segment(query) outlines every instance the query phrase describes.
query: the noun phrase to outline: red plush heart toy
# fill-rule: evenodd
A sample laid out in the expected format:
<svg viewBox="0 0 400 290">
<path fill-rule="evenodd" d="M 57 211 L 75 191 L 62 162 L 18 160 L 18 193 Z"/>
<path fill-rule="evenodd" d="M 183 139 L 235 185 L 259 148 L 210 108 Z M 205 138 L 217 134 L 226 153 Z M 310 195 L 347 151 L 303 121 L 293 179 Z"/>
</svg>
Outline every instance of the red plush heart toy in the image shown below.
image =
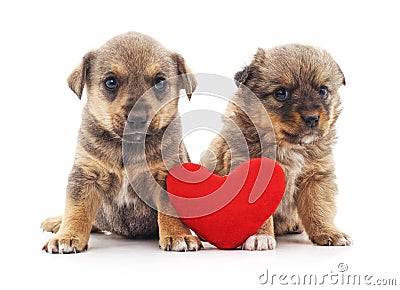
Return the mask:
<svg viewBox="0 0 400 290">
<path fill-rule="evenodd" d="M 250 236 L 254 234 L 257 230 L 273 213 L 279 205 L 285 190 L 285 179 L 283 170 L 277 163 L 267 158 L 257 158 L 243 163 L 227 176 L 220 176 L 210 172 L 206 167 L 192 163 L 185 163 L 171 169 L 166 181 L 169 198 L 181 220 L 195 232 L 213 245 L 221 249 L 232 249 L 238 247 Z"/>
</svg>

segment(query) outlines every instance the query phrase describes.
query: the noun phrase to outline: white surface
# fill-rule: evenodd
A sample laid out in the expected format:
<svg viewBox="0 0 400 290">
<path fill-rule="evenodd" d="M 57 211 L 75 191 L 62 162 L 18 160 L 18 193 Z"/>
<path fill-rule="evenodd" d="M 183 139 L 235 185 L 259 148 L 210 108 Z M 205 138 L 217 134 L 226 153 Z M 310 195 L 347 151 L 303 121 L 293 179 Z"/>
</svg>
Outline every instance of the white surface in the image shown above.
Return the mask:
<svg viewBox="0 0 400 290">
<path fill-rule="evenodd" d="M 248 289 L 261 287 L 257 278 L 268 269 L 276 274 L 336 273 L 338 263 L 347 263 L 352 274 L 371 274 L 377 277 L 396 278 L 399 286 L 398 214 L 399 194 L 398 179 L 400 162 L 398 144 L 400 95 L 398 87 L 400 66 L 398 32 L 400 25 L 396 1 L 252 1 L 222 4 L 217 1 L 180 2 L 150 1 L 135 4 L 131 1 L 9 1 L 2 4 L 0 15 L 1 44 L 0 48 L 1 104 L 0 108 L 1 134 L 1 185 L 0 220 L 2 232 L 0 242 L 2 251 L 0 289 L 32 289 L 85 289 L 123 288 L 128 289 L 157 286 L 166 289 L 210 288 L 214 286 Z M 88 253 L 62 256 L 41 253 L 40 248 L 50 235 L 40 233 L 39 224 L 45 217 L 62 213 L 67 176 L 72 165 L 82 104 L 68 88 L 65 80 L 86 51 L 99 46 L 111 37 L 129 30 L 139 31 L 153 36 L 167 47 L 182 54 L 194 72 L 216 73 L 229 77 L 247 63 L 257 48 L 295 42 L 317 45 L 327 49 L 338 62 L 345 74 L 348 85 L 342 90 L 344 110 L 339 122 L 339 142 L 335 149 L 339 189 L 337 225 L 352 236 L 355 245 L 347 248 L 312 247 L 305 236 L 278 238 L 276 251 L 266 252 L 220 251 L 212 248 L 194 253 L 168 253 L 158 250 L 157 241 L 135 241 L 100 235 L 92 236 Z M 198 154 L 206 149 L 209 139 L 200 134 L 187 138 L 187 145 L 194 161 L 198 160 Z M 204 100 L 194 99 L 180 104 L 183 111 L 210 106 Z M 216 111 L 224 108 L 216 105 Z"/>
</svg>

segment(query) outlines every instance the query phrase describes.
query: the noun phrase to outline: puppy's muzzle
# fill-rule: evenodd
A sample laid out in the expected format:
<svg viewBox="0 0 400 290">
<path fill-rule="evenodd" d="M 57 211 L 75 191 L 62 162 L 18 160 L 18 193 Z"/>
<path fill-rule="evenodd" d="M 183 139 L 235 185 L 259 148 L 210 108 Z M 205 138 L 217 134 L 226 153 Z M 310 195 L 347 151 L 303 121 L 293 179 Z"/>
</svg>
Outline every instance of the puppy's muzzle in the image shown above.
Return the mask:
<svg viewBox="0 0 400 290">
<path fill-rule="evenodd" d="M 145 139 L 147 134 L 146 133 L 148 121 L 148 116 L 147 112 L 143 111 L 138 111 L 140 112 L 131 112 L 127 118 L 125 130 L 123 139 L 127 142 L 134 143 L 143 142 Z"/>
<path fill-rule="evenodd" d="M 127 121 L 128 124 L 131 129 L 135 130 L 139 130 L 145 128 L 146 125 L 148 120 L 148 116 L 146 112 L 138 112 L 136 113 L 132 113 L 128 116 Z"/>
<path fill-rule="evenodd" d="M 319 120 L 319 116 L 317 115 L 305 115 L 307 116 L 302 116 L 302 118 L 308 128 L 312 129 L 318 126 Z"/>
</svg>

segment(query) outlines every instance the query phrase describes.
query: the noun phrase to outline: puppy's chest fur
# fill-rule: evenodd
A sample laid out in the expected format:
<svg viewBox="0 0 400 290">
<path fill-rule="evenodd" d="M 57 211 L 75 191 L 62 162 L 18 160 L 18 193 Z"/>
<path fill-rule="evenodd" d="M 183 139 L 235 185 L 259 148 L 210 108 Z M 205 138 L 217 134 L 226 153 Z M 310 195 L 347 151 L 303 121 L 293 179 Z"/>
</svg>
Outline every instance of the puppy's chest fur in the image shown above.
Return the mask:
<svg viewBox="0 0 400 290">
<path fill-rule="evenodd" d="M 299 226 L 299 219 L 297 215 L 297 210 L 295 201 L 298 190 L 296 185 L 297 181 L 305 171 L 308 166 L 307 159 L 303 148 L 293 148 L 283 145 L 278 145 L 276 152 L 276 160 L 285 172 L 286 184 L 286 190 L 281 202 L 274 214 L 274 221 L 277 234 L 282 234 L 287 231 L 290 231 Z"/>
<path fill-rule="evenodd" d="M 128 237 L 141 237 L 156 236 L 158 231 L 157 224 L 157 212 L 146 204 L 133 189 L 129 181 L 131 176 L 129 178 L 123 170 L 118 184 L 115 184 L 116 187 L 115 194 L 103 197 L 105 198 L 99 210 L 95 221 L 95 225 L 102 230 L 113 232 Z M 147 186 L 145 181 L 143 178 L 143 186 Z"/>
<path fill-rule="evenodd" d="M 146 153 L 134 148 L 127 150 L 128 157 L 124 158 L 127 163 L 123 167 L 117 166 L 109 168 L 111 174 L 115 176 L 112 187 L 109 191 L 104 193 L 103 200 L 101 204 L 95 220 L 95 226 L 102 230 L 108 231 L 128 237 L 156 237 L 158 232 L 157 219 L 157 211 L 153 208 L 154 206 L 152 198 L 160 189 L 146 165 L 147 163 L 145 156 L 150 160 L 159 160 L 158 151 L 154 147 L 158 147 L 156 142 L 150 142 L 150 144 L 146 149 Z M 166 171 L 160 168 L 161 172 Z M 149 206 L 151 203 L 153 207 Z"/>
<path fill-rule="evenodd" d="M 83 149 L 83 155 L 90 155 L 92 160 L 97 160 L 96 164 L 107 178 L 109 188 L 103 192 L 102 201 L 95 220 L 94 225 L 101 230 L 108 231 L 128 237 L 156 237 L 158 233 L 157 212 L 155 208 L 154 199 L 161 191 L 167 172 L 161 154 L 161 143 L 163 130 L 147 139 L 145 148 L 138 146 L 126 146 L 122 151 L 122 143 L 114 138 L 103 138 L 112 133 L 105 131 L 95 122 L 94 118 L 90 119 L 90 115 L 86 114 L 86 118 L 80 134 L 80 144 Z M 167 150 L 166 157 L 174 156 L 176 158 L 169 158 L 174 162 L 181 157 L 176 151 Z M 168 144 L 173 144 L 171 140 L 163 140 Z"/>
<path fill-rule="evenodd" d="M 134 207 L 137 199 L 131 194 L 129 189 L 130 185 L 128 177 L 124 174 L 122 180 L 120 191 L 118 193 L 115 198 L 115 203 L 120 207 L 129 206 L 133 205 Z"/>
</svg>

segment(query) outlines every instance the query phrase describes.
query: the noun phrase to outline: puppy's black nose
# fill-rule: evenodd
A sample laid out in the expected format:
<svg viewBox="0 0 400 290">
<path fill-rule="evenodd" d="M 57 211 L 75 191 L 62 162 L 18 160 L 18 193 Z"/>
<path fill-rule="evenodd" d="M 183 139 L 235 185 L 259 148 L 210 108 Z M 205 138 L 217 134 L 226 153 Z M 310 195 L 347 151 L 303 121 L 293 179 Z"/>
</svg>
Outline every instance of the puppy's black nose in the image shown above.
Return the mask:
<svg viewBox="0 0 400 290">
<path fill-rule="evenodd" d="M 135 129 L 139 129 L 143 128 L 146 124 L 148 119 L 147 113 L 145 112 L 139 112 L 135 113 L 133 112 L 128 116 L 127 120 L 130 126 Z"/>
<path fill-rule="evenodd" d="M 311 128 L 311 129 L 316 127 L 318 125 L 319 117 L 318 115 L 307 115 L 302 117 L 307 126 L 307 127 Z"/>
</svg>

